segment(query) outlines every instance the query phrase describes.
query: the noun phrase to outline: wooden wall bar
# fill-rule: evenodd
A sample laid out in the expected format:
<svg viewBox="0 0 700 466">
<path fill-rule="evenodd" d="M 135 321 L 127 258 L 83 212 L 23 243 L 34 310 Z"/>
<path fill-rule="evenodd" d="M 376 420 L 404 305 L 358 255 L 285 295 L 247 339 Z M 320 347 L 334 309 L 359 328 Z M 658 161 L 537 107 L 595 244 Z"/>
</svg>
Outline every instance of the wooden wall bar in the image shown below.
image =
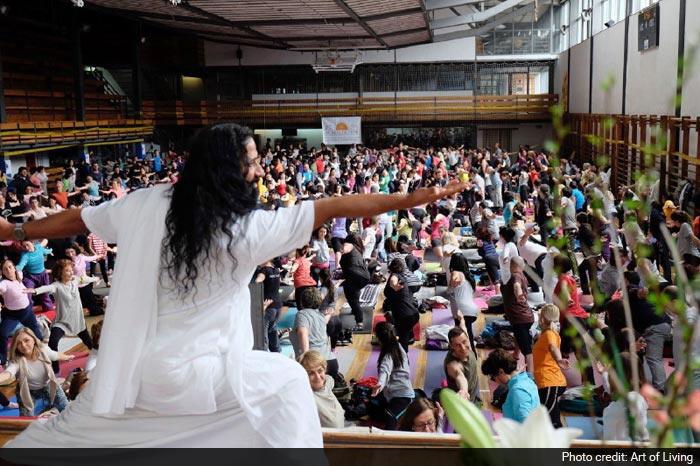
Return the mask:
<svg viewBox="0 0 700 466">
<path fill-rule="evenodd" d="M 565 121 L 569 128 L 569 133 L 565 140 L 562 156 L 572 157 L 579 162 L 596 162 L 597 158 L 607 158 L 613 172 L 612 181 L 613 187 L 634 184 L 636 174 L 648 168 L 655 168 L 659 173 L 661 193 L 673 195 L 682 180 L 692 180 L 697 186 L 700 181 L 700 139 L 698 132 L 700 125 L 700 118 L 647 115 L 617 115 L 567 114 Z"/>
</svg>

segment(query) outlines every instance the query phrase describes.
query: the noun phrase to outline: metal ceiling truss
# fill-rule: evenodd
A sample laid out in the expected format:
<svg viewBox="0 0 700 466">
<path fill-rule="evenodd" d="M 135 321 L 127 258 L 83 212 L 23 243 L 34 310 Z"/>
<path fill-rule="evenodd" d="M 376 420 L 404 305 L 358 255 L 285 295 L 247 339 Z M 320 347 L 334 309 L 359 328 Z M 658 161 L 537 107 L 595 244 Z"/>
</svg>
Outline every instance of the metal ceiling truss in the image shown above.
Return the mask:
<svg viewBox="0 0 700 466">
<path fill-rule="evenodd" d="M 435 36 L 435 42 L 439 42 L 475 36 L 483 34 L 491 31 L 500 25 L 511 21 L 534 10 L 534 3 L 526 5 L 477 28 L 445 34 Z"/>
<path fill-rule="evenodd" d="M 497 15 L 526 2 L 530 2 L 533 0 L 505 0 L 497 5 L 483 11 L 476 12 L 470 14 L 441 19 L 431 21 L 430 26 L 433 30 L 437 29 L 483 22 Z"/>
</svg>

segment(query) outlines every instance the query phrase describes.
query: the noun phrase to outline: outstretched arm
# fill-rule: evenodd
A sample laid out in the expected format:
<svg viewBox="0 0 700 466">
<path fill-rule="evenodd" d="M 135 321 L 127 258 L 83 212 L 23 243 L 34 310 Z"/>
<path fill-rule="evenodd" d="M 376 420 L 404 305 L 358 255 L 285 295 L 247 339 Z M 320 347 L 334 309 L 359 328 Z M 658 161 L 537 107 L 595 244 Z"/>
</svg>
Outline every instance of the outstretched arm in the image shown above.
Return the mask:
<svg viewBox="0 0 700 466">
<path fill-rule="evenodd" d="M 81 209 L 68 209 L 40 220 L 29 222 L 24 225 L 24 230 L 28 239 L 53 238 L 63 238 L 80 234 L 87 233 L 88 230 L 81 217 Z M 0 239 L 5 240 L 13 239 L 13 235 L 14 225 L 4 219 L 0 218 Z"/>
<path fill-rule="evenodd" d="M 443 188 L 437 187 L 419 189 L 407 195 L 394 194 L 390 195 L 384 194 L 363 194 L 321 199 L 314 202 L 315 216 L 314 229 L 318 228 L 330 219 L 335 217 L 362 218 L 372 217 L 381 213 L 396 210 L 407 209 L 419 205 L 423 205 L 462 191 L 466 188 L 465 183 L 452 183 Z"/>
</svg>

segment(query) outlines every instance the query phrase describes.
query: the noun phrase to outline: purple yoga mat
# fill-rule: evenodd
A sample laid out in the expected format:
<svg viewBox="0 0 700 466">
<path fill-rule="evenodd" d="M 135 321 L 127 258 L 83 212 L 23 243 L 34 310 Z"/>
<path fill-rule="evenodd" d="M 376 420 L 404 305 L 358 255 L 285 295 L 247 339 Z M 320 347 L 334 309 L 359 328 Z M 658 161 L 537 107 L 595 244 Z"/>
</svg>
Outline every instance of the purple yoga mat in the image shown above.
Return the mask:
<svg viewBox="0 0 700 466">
<path fill-rule="evenodd" d="M 452 317 L 451 311 L 449 309 L 433 308 L 432 311 L 432 325 L 454 325 L 454 321 Z"/>
<path fill-rule="evenodd" d="M 363 374 L 363 378 L 372 377 L 378 377 L 377 364 L 380 352 L 379 348 L 373 348 Z M 414 375 L 414 371 L 417 364 L 418 354 L 418 348 L 409 348 L 408 358 L 409 357 L 411 380 L 413 380 Z"/>
</svg>

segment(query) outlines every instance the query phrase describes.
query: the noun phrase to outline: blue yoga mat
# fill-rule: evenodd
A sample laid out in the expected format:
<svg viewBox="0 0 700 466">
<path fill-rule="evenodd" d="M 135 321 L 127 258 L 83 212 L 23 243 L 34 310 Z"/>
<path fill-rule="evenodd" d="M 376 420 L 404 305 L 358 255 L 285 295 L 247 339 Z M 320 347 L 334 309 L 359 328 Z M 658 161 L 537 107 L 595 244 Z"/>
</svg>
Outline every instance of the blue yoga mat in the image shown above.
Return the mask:
<svg viewBox="0 0 700 466">
<path fill-rule="evenodd" d="M 280 319 L 278 322 L 277 327 L 279 329 L 293 328 L 297 312 L 298 312 L 297 308 L 290 307 Z"/>
<path fill-rule="evenodd" d="M 0 417 L 20 417 L 20 409 L 0 409 Z M 39 416 L 38 415 L 48 407 L 48 405 L 44 399 L 39 399 L 35 406 L 35 415 Z M 16 397 L 12 397 L 9 401 L 17 403 Z"/>
<path fill-rule="evenodd" d="M 596 421 L 602 420 L 602 418 L 580 417 L 565 417 L 566 425 L 569 427 L 581 429 L 583 433 L 579 438 L 585 440 L 597 440 L 602 439 L 603 426 Z M 596 435 L 596 430 L 598 431 L 598 435 Z"/>
</svg>

